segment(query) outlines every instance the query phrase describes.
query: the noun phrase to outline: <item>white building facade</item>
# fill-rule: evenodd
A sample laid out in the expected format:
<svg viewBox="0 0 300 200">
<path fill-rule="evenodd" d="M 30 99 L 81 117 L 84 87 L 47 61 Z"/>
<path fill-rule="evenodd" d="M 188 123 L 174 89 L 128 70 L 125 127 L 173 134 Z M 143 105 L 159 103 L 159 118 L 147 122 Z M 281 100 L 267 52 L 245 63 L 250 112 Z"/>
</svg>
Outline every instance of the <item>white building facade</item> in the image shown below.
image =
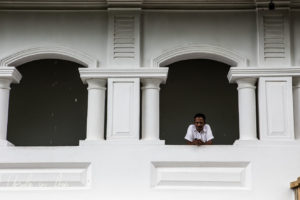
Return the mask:
<svg viewBox="0 0 300 200">
<path fill-rule="evenodd" d="M 300 36 L 300 0 L 275 1 L 275 10 L 269 10 L 269 1 L 252 1 L 248 0 L 226 1 L 186 1 L 137 0 L 133 1 L 42 1 L 29 1 L 25 0 L 16 2 L 0 1 L 0 182 L 1 198 L 6 199 L 178 199 L 188 198 L 193 199 L 263 200 L 267 199 L 286 200 L 294 198 L 293 191 L 289 189 L 289 183 L 300 175 Z M 28 62 L 41 59 L 58 59 L 71 61 L 86 66 L 79 69 L 81 80 L 87 85 L 88 95 L 86 139 L 81 141 L 79 146 L 59 147 L 25 147 L 15 146 L 7 141 L 7 131 L 10 85 L 20 83 L 22 76 L 17 67 Z M 231 66 L 227 76 L 229 84 L 237 84 L 239 120 L 239 139 L 232 145 L 193 146 L 183 145 L 166 145 L 160 138 L 160 109 L 159 105 L 160 85 L 166 83 L 168 76 L 168 66 L 174 62 L 191 59 L 211 59 Z"/>
</svg>

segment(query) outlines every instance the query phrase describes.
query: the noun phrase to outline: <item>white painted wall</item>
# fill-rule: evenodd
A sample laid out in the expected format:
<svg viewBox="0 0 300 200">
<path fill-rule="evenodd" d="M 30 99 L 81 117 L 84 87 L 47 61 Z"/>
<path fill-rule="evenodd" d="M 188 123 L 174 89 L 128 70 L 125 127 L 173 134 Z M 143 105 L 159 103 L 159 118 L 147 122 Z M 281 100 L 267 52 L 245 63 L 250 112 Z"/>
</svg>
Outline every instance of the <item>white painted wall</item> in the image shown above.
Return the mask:
<svg viewBox="0 0 300 200">
<path fill-rule="evenodd" d="M 100 66 L 106 65 L 107 31 L 107 13 L 100 11 L 29 11 L 0 11 L 0 41 L 1 45 L 0 50 L 0 57 L 2 58 L 18 51 L 27 49 L 31 47 L 42 46 L 62 46 L 82 52 L 84 52 L 100 61 Z"/>
<path fill-rule="evenodd" d="M 10 183 L 4 183 L 0 180 L 1 198 L 6 199 L 43 200 L 58 199 L 161 199 L 206 199 L 217 200 L 221 198 L 227 200 L 263 200 L 267 199 L 278 200 L 293 200 L 293 192 L 289 188 L 289 182 L 294 180 L 299 174 L 300 163 L 296 156 L 300 153 L 299 146 L 213 146 L 175 146 L 139 145 L 111 145 L 106 145 L 86 147 L 38 147 L 34 148 L 28 147 L 19 147 L 1 148 L 0 155 L 0 175 L 5 169 L 4 163 L 36 163 L 30 166 L 41 166 L 41 163 L 65 163 L 66 168 L 73 166 L 77 163 L 89 163 L 90 175 L 87 179 L 91 182 L 77 188 L 68 186 L 71 182 L 65 181 L 65 188 L 58 185 L 51 189 L 31 188 L 23 186 L 8 187 L 14 179 L 16 186 L 18 183 L 18 171 L 11 168 L 5 172 L 12 172 Z M 173 166 L 173 170 L 165 168 L 161 173 L 173 173 L 174 182 L 169 184 L 175 184 L 176 180 L 180 181 L 180 171 L 184 171 L 184 177 L 189 177 L 188 174 L 192 174 L 196 180 L 205 185 L 201 180 L 205 180 L 204 176 L 196 177 L 203 171 L 210 171 L 211 174 L 206 173 L 206 177 L 210 177 L 212 182 L 206 186 L 190 186 L 192 182 L 177 182 L 178 186 L 160 187 L 152 186 L 152 179 L 154 175 L 152 162 L 164 163 L 168 166 Z M 248 183 L 247 187 L 223 186 L 226 182 L 217 181 L 221 179 L 236 179 L 234 171 L 230 166 L 234 163 L 249 163 L 245 179 Z M 67 170 L 62 171 L 62 164 L 57 164 L 57 171 L 61 173 L 61 177 L 66 177 Z M 219 172 L 212 167 L 205 167 L 205 163 L 209 166 L 222 167 L 228 170 Z M 26 179 L 30 182 L 31 178 L 29 173 Z M 194 168 L 183 168 L 183 166 L 194 166 Z M 57 174 L 58 180 L 65 180 L 66 178 L 60 178 Z M 42 179 L 45 181 L 54 177 Z M 166 176 L 161 178 L 165 180 Z"/>
<path fill-rule="evenodd" d="M 225 12 L 221 13 L 207 12 L 194 12 L 190 13 L 176 12 L 167 13 L 147 12 L 143 14 L 142 59 L 143 57 L 142 66 L 149 67 L 152 59 L 160 55 L 164 51 L 178 46 L 192 43 L 219 46 L 238 53 L 249 60 L 249 66 L 257 66 L 256 43 L 256 13 L 252 11 L 244 12 Z M 1 44 L 0 51 L 0 57 L 2 58 L 15 52 L 21 50 L 34 46 L 57 45 L 75 49 L 86 53 L 96 58 L 100 61 L 100 66 L 106 66 L 107 32 L 107 13 L 103 11 L 35 11 L 31 12 L 27 11 L 0 11 L 0 40 Z"/>
<path fill-rule="evenodd" d="M 224 48 L 236 52 L 240 55 L 247 58 L 250 66 L 256 66 L 257 62 L 256 23 L 256 13 L 251 11 L 247 12 L 213 12 L 204 11 L 200 12 L 193 12 L 189 13 L 183 12 L 144 12 L 144 26 L 143 33 L 144 37 L 143 44 L 143 51 L 144 57 L 143 62 L 143 66 L 147 67 L 151 65 L 151 59 L 161 55 L 166 50 L 189 43 L 204 44 L 223 47 Z"/>
</svg>

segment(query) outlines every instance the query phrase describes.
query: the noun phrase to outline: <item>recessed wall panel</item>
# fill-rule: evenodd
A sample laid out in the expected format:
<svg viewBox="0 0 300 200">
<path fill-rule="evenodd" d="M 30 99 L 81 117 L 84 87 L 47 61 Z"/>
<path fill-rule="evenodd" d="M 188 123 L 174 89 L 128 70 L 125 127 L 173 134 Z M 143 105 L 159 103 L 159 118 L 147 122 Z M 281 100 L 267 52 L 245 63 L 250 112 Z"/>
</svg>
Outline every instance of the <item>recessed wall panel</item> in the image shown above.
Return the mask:
<svg viewBox="0 0 300 200">
<path fill-rule="evenodd" d="M 84 188 L 89 186 L 91 181 L 90 172 L 90 163 L 0 163 L 0 189 L 12 189 L 14 188 L 19 189 L 42 188 L 57 188 L 55 189 L 64 188 Z"/>
<path fill-rule="evenodd" d="M 208 187 L 215 188 L 226 188 L 249 189 L 251 185 L 250 166 L 249 162 L 152 162 L 152 186 L 155 188 L 204 188 Z"/>
<path fill-rule="evenodd" d="M 270 136 L 283 135 L 285 135 L 286 124 L 286 120 L 282 114 L 287 112 L 286 111 L 286 105 L 285 101 L 286 93 L 286 86 L 285 82 L 266 82 L 266 90 L 268 121 L 268 130 L 267 134 Z"/>
<path fill-rule="evenodd" d="M 261 77 L 259 80 L 259 116 L 260 138 L 262 140 L 287 140 L 294 139 L 293 114 L 292 84 L 292 80 L 291 77 Z"/>
<path fill-rule="evenodd" d="M 107 140 L 130 139 L 139 139 L 139 78 L 112 78 L 108 80 L 108 109 L 107 116 L 108 114 L 107 131 Z"/>
<path fill-rule="evenodd" d="M 113 100 L 113 105 L 115 106 L 113 109 L 113 113 L 114 119 L 113 117 L 114 130 L 113 135 L 123 135 L 130 134 L 130 127 L 132 118 L 132 114 L 130 111 L 132 106 L 131 105 L 131 99 L 133 92 L 133 84 L 128 82 L 121 82 L 119 83 L 114 83 Z"/>
</svg>

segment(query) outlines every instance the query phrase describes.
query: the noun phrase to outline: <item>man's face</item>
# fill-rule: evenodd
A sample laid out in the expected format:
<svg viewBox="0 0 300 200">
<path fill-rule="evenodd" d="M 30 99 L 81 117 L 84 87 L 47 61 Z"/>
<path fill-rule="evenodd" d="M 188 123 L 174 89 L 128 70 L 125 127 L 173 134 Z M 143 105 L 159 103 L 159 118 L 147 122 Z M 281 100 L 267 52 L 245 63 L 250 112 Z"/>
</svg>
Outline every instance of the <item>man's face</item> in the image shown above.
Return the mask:
<svg viewBox="0 0 300 200">
<path fill-rule="evenodd" d="M 194 123 L 196 127 L 197 131 L 200 131 L 198 132 L 202 131 L 205 124 L 205 122 L 203 118 L 201 117 L 197 117 L 194 119 Z"/>
</svg>

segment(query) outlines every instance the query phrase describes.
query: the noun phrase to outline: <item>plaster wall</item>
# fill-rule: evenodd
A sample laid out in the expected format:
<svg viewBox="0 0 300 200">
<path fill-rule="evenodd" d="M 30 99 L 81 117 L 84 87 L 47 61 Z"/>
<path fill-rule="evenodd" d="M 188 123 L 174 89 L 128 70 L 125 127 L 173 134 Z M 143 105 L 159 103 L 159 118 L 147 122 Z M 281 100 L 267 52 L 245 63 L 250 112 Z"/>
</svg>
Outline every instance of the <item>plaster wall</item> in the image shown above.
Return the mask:
<svg viewBox="0 0 300 200">
<path fill-rule="evenodd" d="M 151 67 L 151 59 L 160 55 L 164 51 L 181 45 L 192 44 L 212 45 L 222 47 L 226 49 L 231 50 L 248 59 L 250 66 L 257 66 L 256 19 L 256 13 L 251 11 L 243 12 L 193 12 L 189 13 L 181 12 L 154 12 L 146 11 L 141 15 L 143 16 L 142 42 L 142 66 L 147 67 Z M 63 46 L 84 52 L 100 61 L 100 66 L 106 66 L 107 50 L 107 13 L 104 11 L 37 11 L 30 12 L 26 11 L 0 11 L 0 40 L 1 44 L 0 51 L 0 57 L 3 58 L 18 51 L 37 46 Z"/>
<path fill-rule="evenodd" d="M 0 181 L 1 199 L 7 199 L 42 200 L 59 199 L 157 199 L 207 199 L 216 200 L 221 198 L 227 200 L 263 200 L 267 199 L 278 200 L 293 200 L 293 192 L 289 187 L 289 182 L 294 180 L 299 175 L 300 161 L 296 159 L 300 152 L 300 147 L 291 145 L 267 146 L 180 146 L 132 145 L 104 144 L 100 146 L 78 147 L 21 147 L 1 148 L 0 155 L 0 173 L 5 172 L 11 176 L 9 181 L 5 183 L 2 175 Z M 14 171 L 17 167 L 5 169 L 5 163 L 21 164 L 17 170 L 25 169 L 24 163 L 28 163 L 27 169 L 37 164 L 50 163 L 54 166 L 64 163 L 64 170 L 57 166 L 57 170 L 63 177 L 77 163 L 87 163 L 89 167 L 89 175 L 81 179 L 88 179 L 87 183 L 80 186 L 71 187 L 72 181 L 66 182 L 62 185 L 56 185 L 49 188 L 27 186 L 33 182 L 49 181 L 49 177 L 39 181 L 32 178 L 40 170 L 34 170 L 27 174 L 27 183 L 22 185 L 20 181 L 20 172 Z M 227 185 L 220 180 L 224 178 L 237 179 L 232 168 L 228 171 L 224 171 L 216 177 L 211 176 L 218 171 L 218 166 L 228 166 L 233 163 L 240 163 L 247 162 L 248 171 L 245 175 L 247 184 L 239 187 Z M 153 169 L 154 162 L 171 164 L 171 168 L 162 169 L 161 173 L 166 173 L 161 179 L 168 179 L 167 172 L 174 175 L 174 179 L 165 186 L 154 185 L 152 180 L 157 175 Z M 212 170 L 205 176 L 210 176 L 210 181 L 203 185 L 192 185 L 192 182 L 184 182 L 182 178 L 187 176 L 192 181 L 192 176 L 202 165 L 202 170 Z M 204 163 L 212 163 L 210 167 L 203 168 Z M 196 176 L 194 181 L 203 179 Z M 179 176 L 183 170 L 185 176 Z M 194 167 L 188 168 L 191 162 Z M 61 180 L 58 175 L 57 181 Z"/>
<path fill-rule="evenodd" d="M 2 58 L 19 51 L 27 49 L 31 47 L 48 46 L 61 46 L 83 52 L 95 58 L 100 62 L 100 66 L 105 64 L 106 60 L 107 22 L 107 16 L 106 12 L 96 11 L 29 11 L 0 11 L 0 41 L 1 45 L 0 50 L 0 57 Z"/>
<path fill-rule="evenodd" d="M 251 11 L 247 12 L 207 12 L 193 12 L 189 13 L 181 12 L 144 12 L 144 27 L 143 32 L 144 36 L 143 45 L 143 66 L 147 67 L 151 65 L 151 58 L 161 55 L 163 51 L 182 45 L 195 43 L 198 44 L 207 44 L 215 46 L 219 46 L 232 51 L 236 52 L 243 57 L 247 58 L 250 66 L 257 66 L 257 44 L 256 39 L 257 35 L 256 30 L 256 13 Z"/>
</svg>

